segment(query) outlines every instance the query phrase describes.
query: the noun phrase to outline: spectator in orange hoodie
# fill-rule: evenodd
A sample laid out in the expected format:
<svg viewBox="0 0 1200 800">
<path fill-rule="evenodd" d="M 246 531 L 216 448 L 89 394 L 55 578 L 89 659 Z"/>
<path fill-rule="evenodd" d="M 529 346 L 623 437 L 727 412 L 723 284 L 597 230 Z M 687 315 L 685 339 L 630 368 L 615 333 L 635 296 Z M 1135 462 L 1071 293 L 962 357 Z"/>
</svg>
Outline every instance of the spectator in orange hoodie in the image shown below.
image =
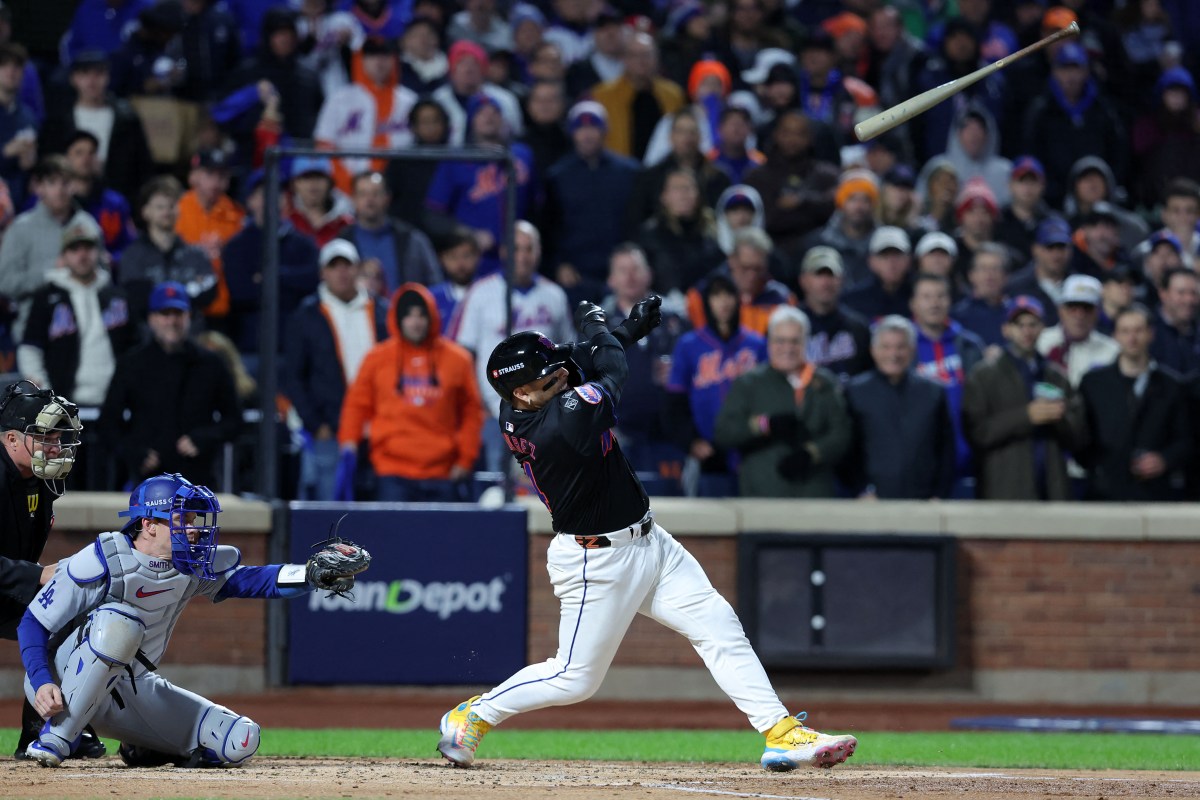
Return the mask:
<svg viewBox="0 0 1200 800">
<path fill-rule="evenodd" d="M 217 296 L 202 312 L 210 319 L 227 317 L 230 310 L 230 297 L 222 266 L 221 250 L 226 243 L 243 228 L 245 210 L 227 194 L 229 183 L 229 156 L 225 151 L 215 149 L 196 154 L 193 158 L 189 181 L 190 190 L 183 195 L 179 202 L 176 231 L 185 243 L 198 247 L 209 257 L 218 280 Z"/>
<path fill-rule="evenodd" d="M 423 285 L 407 282 L 394 293 L 388 318 L 389 338 L 369 350 L 343 402 L 338 435 L 343 463 L 339 464 L 339 477 L 353 474 L 353 459 L 365 427 L 369 424 L 369 449 L 371 464 L 378 476 L 378 500 L 396 502 L 442 502 L 468 499 L 469 480 L 480 449 L 484 411 L 469 352 L 442 336 L 439 316 L 434 298 Z M 338 497 L 348 499 L 344 491 L 339 490 Z"/>
</svg>

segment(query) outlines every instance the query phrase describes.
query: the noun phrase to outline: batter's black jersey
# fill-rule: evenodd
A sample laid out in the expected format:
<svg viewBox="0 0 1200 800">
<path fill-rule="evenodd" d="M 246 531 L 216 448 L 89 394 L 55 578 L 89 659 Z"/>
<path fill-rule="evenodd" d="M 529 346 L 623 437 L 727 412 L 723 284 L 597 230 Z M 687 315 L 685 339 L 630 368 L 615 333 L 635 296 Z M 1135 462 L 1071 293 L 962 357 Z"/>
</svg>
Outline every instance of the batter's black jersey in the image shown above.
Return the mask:
<svg viewBox="0 0 1200 800">
<path fill-rule="evenodd" d="M 616 531 L 640 521 L 649 509 L 648 496 L 623 454 L 612 429 L 616 421 L 614 400 L 599 382 L 592 382 L 565 391 L 538 410 L 517 410 L 507 403 L 501 403 L 499 422 L 505 441 L 551 514 L 553 529 L 560 533 L 592 535 Z"/>
</svg>

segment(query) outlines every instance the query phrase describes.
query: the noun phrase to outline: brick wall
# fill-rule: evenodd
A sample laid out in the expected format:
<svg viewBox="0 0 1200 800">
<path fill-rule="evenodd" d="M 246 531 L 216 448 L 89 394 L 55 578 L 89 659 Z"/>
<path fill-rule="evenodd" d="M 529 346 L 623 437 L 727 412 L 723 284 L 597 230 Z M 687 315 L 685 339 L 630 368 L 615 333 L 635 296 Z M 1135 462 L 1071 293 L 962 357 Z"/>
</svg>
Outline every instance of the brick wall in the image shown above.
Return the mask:
<svg viewBox="0 0 1200 800">
<path fill-rule="evenodd" d="M 1200 547 L 1191 542 L 1006 541 L 962 539 L 958 548 L 957 666 L 961 669 L 1012 669 L 1181 671 L 1200 669 Z M 652 621 L 638 617 L 623 642 L 613 663 L 624 666 L 701 666 L 688 641 Z M 545 574 L 546 537 L 536 537 L 531 548 L 531 632 L 528 652 L 531 662 L 548 658 L 556 651 L 558 607 Z M 680 537 L 680 541 L 698 558 L 719 592 L 736 606 L 736 540 L 731 537 Z"/>
<path fill-rule="evenodd" d="M 971 669 L 1022 669 L 1179 671 L 1200 669 L 1200 548 L 1193 542 L 1004 541 L 962 540 L 959 545 L 959 663 Z"/>
</svg>

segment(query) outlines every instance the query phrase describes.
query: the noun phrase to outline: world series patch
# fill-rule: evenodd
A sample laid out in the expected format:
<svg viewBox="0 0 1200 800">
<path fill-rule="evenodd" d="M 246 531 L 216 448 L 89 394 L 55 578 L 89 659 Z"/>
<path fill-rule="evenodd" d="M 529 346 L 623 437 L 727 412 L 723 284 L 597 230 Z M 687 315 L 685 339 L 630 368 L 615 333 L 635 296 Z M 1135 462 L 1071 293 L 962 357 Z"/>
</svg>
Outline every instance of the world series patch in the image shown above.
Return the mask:
<svg viewBox="0 0 1200 800">
<path fill-rule="evenodd" d="M 601 390 L 593 384 L 588 383 L 574 388 L 574 390 L 586 403 L 594 405 L 598 404 L 602 401 L 603 397 Z"/>
</svg>

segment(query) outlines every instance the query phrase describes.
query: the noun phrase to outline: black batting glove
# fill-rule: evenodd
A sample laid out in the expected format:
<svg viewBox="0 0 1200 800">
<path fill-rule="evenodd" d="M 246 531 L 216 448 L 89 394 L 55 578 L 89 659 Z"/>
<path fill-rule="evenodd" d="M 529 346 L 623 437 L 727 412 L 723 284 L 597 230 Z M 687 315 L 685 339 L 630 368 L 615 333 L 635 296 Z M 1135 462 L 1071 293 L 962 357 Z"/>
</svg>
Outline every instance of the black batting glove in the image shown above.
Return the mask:
<svg viewBox="0 0 1200 800">
<path fill-rule="evenodd" d="M 620 326 L 626 333 L 629 341 L 635 342 L 644 338 L 662 322 L 661 306 L 662 298 L 655 294 L 651 294 L 634 305 L 629 316 Z"/>
<path fill-rule="evenodd" d="M 588 301 L 580 301 L 574 312 L 574 323 L 576 328 L 585 339 L 589 339 L 596 334 L 607 330 L 607 318 L 603 309 L 599 306 Z"/>
</svg>

